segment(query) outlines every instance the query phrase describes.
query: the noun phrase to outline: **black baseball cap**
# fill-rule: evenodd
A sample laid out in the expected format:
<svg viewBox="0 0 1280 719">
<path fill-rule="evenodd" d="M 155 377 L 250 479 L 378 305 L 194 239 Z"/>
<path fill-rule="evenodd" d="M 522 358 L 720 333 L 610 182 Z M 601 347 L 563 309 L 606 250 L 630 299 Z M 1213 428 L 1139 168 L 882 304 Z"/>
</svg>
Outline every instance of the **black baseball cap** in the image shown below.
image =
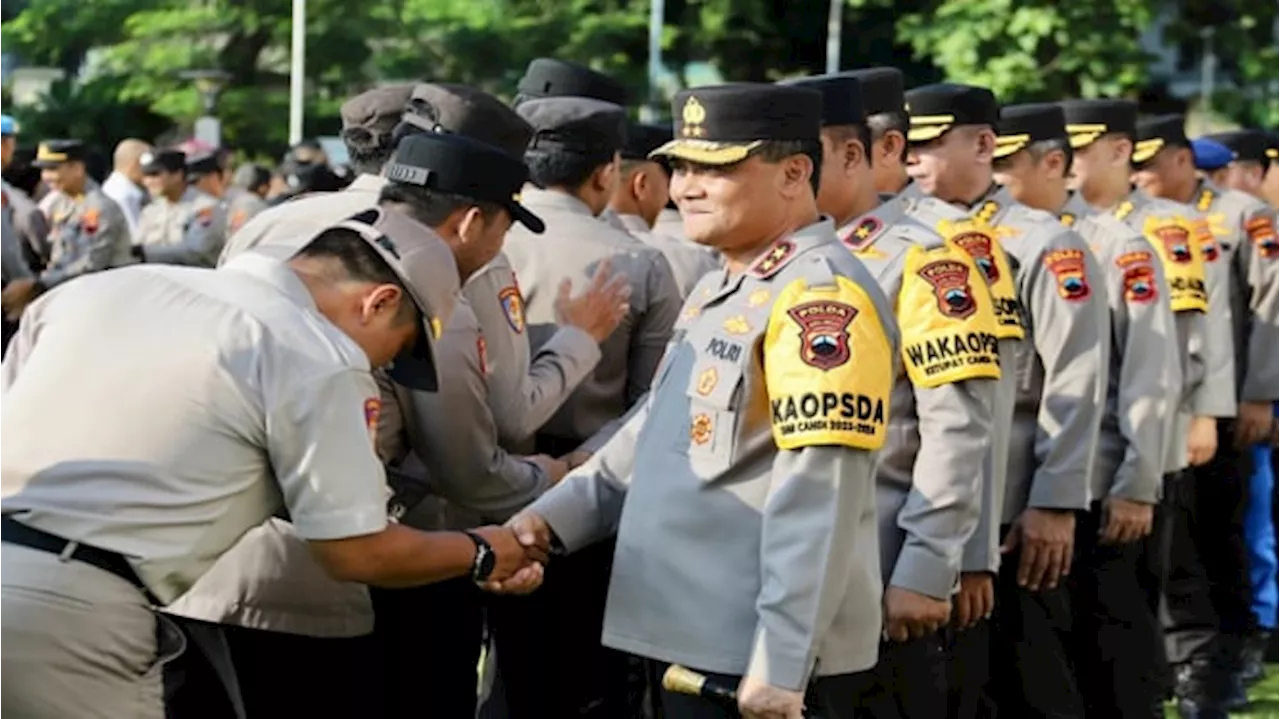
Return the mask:
<svg viewBox="0 0 1280 719">
<path fill-rule="evenodd" d="M 518 92 L 527 98 L 572 97 L 592 98 L 624 107 L 629 104 L 628 92 L 620 82 L 604 74 L 577 63 L 553 58 L 538 58 L 531 61 L 517 87 Z"/>
<path fill-rule="evenodd" d="M 185 153 L 175 149 L 161 149 L 144 153 L 140 158 L 141 170 L 146 175 L 153 175 L 165 172 L 172 172 L 185 171 L 187 164 Z"/>
<path fill-rule="evenodd" d="M 197 177 L 209 174 L 213 174 L 221 172 L 222 168 L 218 151 L 212 151 L 195 155 L 186 159 L 186 169 L 188 176 Z"/>
<path fill-rule="evenodd" d="M 1064 113 L 1059 105 L 1052 103 L 1034 103 L 1005 106 L 1001 108 L 996 130 L 997 138 L 994 155 L 997 159 L 1013 155 L 1034 143 L 1050 140 L 1067 140 Z"/>
<path fill-rule="evenodd" d="M 854 78 L 858 81 L 864 113 L 868 116 L 892 112 L 901 112 L 905 110 L 905 99 L 904 95 L 905 81 L 903 73 L 896 68 L 884 67 L 874 67 L 836 73 L 837 76 Z"/>
<path fill-rule="evenodd" d="M 1276 159 L 1275 151 L 1277 140 L 1276 136 L 1259 129 L 1242 129 L 1232 131 L 1209 134 L 1202 138 L 1214 141 L 1222 145 L 1232 152 L 1235 160 L 1252 161 L 1261 163 L 1265 165 Z"/>
<path fill-rule="evenodd" d="M 1166 147 L 1190 147 L 1190 142 L 1185 133 L 1185 119 L 1183 115 L 1171 114 L 1137 120 L 1135 140 L 1131 164 L 1138 165 L 1150 161 L 1158 152 Z"/>
<path fill-rule="evenodd" d="M 622 150 L 622 158 L 632 160 L 646 160 L 653 151 L 671 141 L 674 136 L 672 127 L 668 124 L 663 125 L 633 122 L 628 124 L 626 142 Z"/>
<path fill-rule="evenodd" d="M 39 143 L 35 158 L 31 164 L 40 169 L 56 167 L 66 162 L 84 162 L 88 156 L 88 148 L 82 141 L 73 139 L 54 139 Z"/>
<path fill-rule="evenodd" d="M 543 221 L 519 203 L 520 193 L 528 178 L 528 171 L 524 163 L 498 148 L 461 135 L 434 133 L 422 133 L 408 136 L 401 141 L 384 169 L 384 176 L 391 182 L 424 187 L 432 190 L 497 204 L 508 210 L 514 219 L 537 234 L 546 230 Z"/>
<path fill-rule="evenodd" d="M 1138 108 L 1135 102 L 1128 100 L 1104 99 L 1077 99 L 1058 103 L 1063 111 L 1066 128 L 1072 147 L 1078 149 L 1086 147 L 1105 134 L 1121 134 L 1131 138 L 1135 137 Z"/>
<path fill-rule="evenodd" d="M 340 109 L 343 130 L 362 129 L 368 132 L 376 139 L 389 134 L 402 117 L 415 84 L 409 83 L 399 83 L 372 88 L 347 100 Z"/>
<path fill-rule="evenodd" d="M 860 124 L 865 122 L 865 117 L 860 84 L 857 79 L 845 74 L 831 74 L 792 79 L 779 82 L 780 85 L 810 89 L 819 93 L 822 97 L 822 127 Z"/>
<path fill-rule="evenodd" d="M 673 112 L 676 118 L 675 139 L 654 151 L 653 155 L 681 159 L 705 165 L 727 165 L 742 161 L 766 141 L 819 141 L 822 122 L 822 94 L 808 88 L 756 83 L 735 83 L 689 89 L 678 92 L 673 99 Z"/>
<path fill-rule="evenodd" d="M 422 130 L 432 132 L 447 132 L 467 136 L 503 150 L 514 157 L 521 158 L 533 134 L 533 128 L 512 109 L 490 94 L 465 85 L 440 83 L 424 83 L 414 86 L 402 117 L 402 121 Z"/>
<path fill-rule="evenodd" d="M 522 102 L 516 109 L 517 113 L 533 127 L 534 135 L 529 144 L 528 150 L 542 150 L 576 152 L 585 154 L 620 151 L 625 144 L 627 121 L 625 111 L 620 105 L 596 99 L 574 96 L 538 98 Z"/>
<path fill-rule="evenodd" d="M 938 138 L 956 126 L 989 125 L 994 129 L 998 122 L 999 106 L 992 91 L 982 87 L 953 83 L 940 83 L 915 88 L 906 92 L 904 97 L 906 108 L 910 117 L 910 126 L 907 140 L 912 143 L 928 142 Z"/>
</svg>

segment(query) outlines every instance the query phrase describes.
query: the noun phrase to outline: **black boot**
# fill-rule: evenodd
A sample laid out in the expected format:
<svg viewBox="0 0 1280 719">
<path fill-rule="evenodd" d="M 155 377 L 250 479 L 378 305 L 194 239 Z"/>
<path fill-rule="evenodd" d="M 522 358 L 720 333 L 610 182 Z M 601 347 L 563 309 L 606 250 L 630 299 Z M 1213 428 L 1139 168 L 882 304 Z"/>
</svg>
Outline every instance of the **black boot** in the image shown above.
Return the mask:
<svg viewBox="0 0 1280 719">
<path fill-rule="evenodd" d="M 1269 649 L 1273 649 L 1277 641 L 1275 632 L 1270 630 L 1257 630 L 1249 636 L 1243 653 L 1240 679 L 1246 687 L 1252 686 L 1264 677 L 1265 673 L 1264 660 Z"/>
<path fill-rule="evenodd" d="M 1207 657 L 1198 657 L 1177 667 L 1175 693 L 1179 715 L 1183 719 L 1228 719 L 1228 709 L 1224 701 L 1226 689 L 1222 671 L 1215 671 L 1214 662 Z"/>
</svg>

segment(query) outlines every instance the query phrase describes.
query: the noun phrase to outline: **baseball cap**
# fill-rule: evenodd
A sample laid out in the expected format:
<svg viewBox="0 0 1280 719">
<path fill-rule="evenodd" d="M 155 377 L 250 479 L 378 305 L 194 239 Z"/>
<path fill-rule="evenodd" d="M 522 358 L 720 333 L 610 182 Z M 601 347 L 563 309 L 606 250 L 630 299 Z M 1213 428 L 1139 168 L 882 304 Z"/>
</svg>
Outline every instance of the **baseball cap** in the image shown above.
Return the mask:
<svg viewBox="0 0 1280 719">
<path fill-rule="evenodd" d="M 146 175 L 152 175 L 164 172 L 176 172 L 186 169 L 186 157 L 184 153 L 175 149 L 163 149 L 144 153 L 140 158 L 141 170 Z"/>
<path fill-rule="evenodd" d="M 186 163 L 186 171 L 190 176 L 195 177 L 222 172 L 219 154 L 214 150 L 188 156 Z"/>
<path fill-rule="evenodd" d="M 519 115 L 533 127 L 534 134 L 529 144 L 529 151 L 534 149 L 588 153 L 603 151 L 620 151 L 625 143 L 626 131 L 626 111 L 618 104 L 590 98 L 573 96 L 540 98 L 523 102 L 516 109 Z"/>
<path fill-rule="evenodd" d="M 440 83 L 423 83 L 414 86 L 402 117 L 403 121 L 425 131 L 452 133 L 469 137 L 499 148 L 516 158 L 521 158 L 533 134 L 533 128 L 512 109 L 490 94 L 465 85 Z"/>
<path fill-rule="evenodd" d="M 622 158 L 630 160 L 646 160 L 653 151 L 675 138 L 670 125 L 630 122 L 627 127 L 626 141 L 622 150 Z"/>
<path fill-rule="evenodd" d="M 684 90 L 673 97 L 673 108 L 676 118 L 675 139 L 654 151 L 654 155 L 671 157 L 708 165 L 727 165 L 742 161 L 766 141 L 819 141 L 822 118 L 822 94 L 807 88 L 755 83 L 732 83 Z"/>
<path fill-rule="evenodd" d="M 343 130 L 363 129 L 376 138 L 389 134 L 399 121 L 404 112 L 414 86 L 412 83 L 400 83 L 373 88 L 346 100 L 340 109 Z"/>
<path fill-rule="evenodd" d="M 529 98 L 566 97 L 583 97 L 595 99 L 625 107 L 630 102 L 626 88 L 617 80 L 577 63 L 551 58 L 537 58 L 531 61 L 517 87 L 519 93 Z"/>
</svg>

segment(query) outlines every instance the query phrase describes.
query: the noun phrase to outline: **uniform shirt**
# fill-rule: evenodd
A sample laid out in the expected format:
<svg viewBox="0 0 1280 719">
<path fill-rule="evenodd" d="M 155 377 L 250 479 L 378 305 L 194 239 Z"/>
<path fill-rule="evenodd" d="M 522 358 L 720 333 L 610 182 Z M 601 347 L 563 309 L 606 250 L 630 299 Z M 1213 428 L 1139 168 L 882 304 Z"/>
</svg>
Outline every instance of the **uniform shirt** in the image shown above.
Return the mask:
<svg viewBox="0 0 1280 719">
<path fill-rule="evenodd" d="M 377 175 L 361 174 L 349 186 L 338 192 L 318 193 L 294 199 L 268 209 L 254 216 L 227 240 L 218 261 L 220 265 L 243 251 L 250 249 L 269 237 L 281 237 L 295 234 L 309 237 L 329 226 L 376 206 L 379 194 L 388 181 Z"/>
<path fill-rule="evenodd" d="M 103 192 L 120 207 L 129 229 L 130 236 L 135 243 L 140 241 L 139 224 L 142 210 L 149 198 L 147 191 L 119 172 L 113 171 L 106 179 L 102 186 Z"/>
<path fill-rule="evenodd" d="M 1228 386 L 1229 395 L 1221 402 L 1205 389 L 1207 373 L 1206 324 L 1214 320 L 1206 316 L 1210 305 L 1202 251 L 1196 253 L 1195 226 L 1189 207 L 1170 201 L 1152 197 L 1135 188 L 1127 198 L 1113 208 L 1099 208 L 1142 234 L 1155 251 L 1165 271 L 1171 307 L 1174 313 L 1182 389 L 1176 411 L 1167 416 L 1165 473 L 1175 472 L 1188 467 L 1187 437 L 1191 415 L 1235 410 L 1232 387 Z M 1229 323 L 1229 317 L 1216 320 Z"/>
<path fill-rule="evenodd" d="M 9 212 L 0 213 L 0 285 L 7 285 L 11 280 L 20 279 L 33 279 L 34 275 L 23 254 L 17 234 L 12 225 Z"/>
<path fill-rule="evenodd" d="M 87 180 L 82 195 L 73 197 L 61 192 L 56 193 L 48 201 L 46 213 L 50 223 L 50 256 L 46 267 L 40 274 L 40 282 L 47 287 L 52 287 L 68 279 L 86 273 L 133 263 L 126 223 L 118 206 L 104 194 L 93 180 Z"/>
<path fill-rule="evenodd" d="M 499 443 L 509 451 L 528 454 L 534 451 L 534 435 L 564 403 L 577 386 L 593 371 L 601 356 L 599 345 L 591 335 L 576 327 L 561 325 L 532 358 L 520 285 L 505 253 L 500 254 L 465 281 L 462 291 L 479 323 L 487 351 L 487 396 L 493 419 L 497 425 Z"/>
<path fill-rule="evenodd" d="M 547 233 L 536 236 L 522 226 L 514 226 L 506 237 L 505 251 L 522 284 L 530 345 L 536 353 L 557 331 L 554 304 L 560 282 L 567 277 L 577 287 L 586 286 L 600 261 L 608 259 L 614 271 L 623 273 L 631 286 L 630 310 L 617 329 L 601 344 L 602 357 L 591 376 L 584 380 L 561 408 L 543 428 L 541 433 L 558 440 L 583 441 L 626 412 L 648 389 L 680 308 L 679 292 L 666 261 L 659 252 L 640 243 L 624 231 L 611 229 L 591 214 L 589 206 L 567 193 L 529 188 L 522 195 L 522 203 L 546 222 Z"/>
<path fill-rule="evenodd" d="M 628 232 L 628 227 L 623 222 L 620 215 L 611 208 L 607 206 L 597 217 L 598 220 L 617 230 Z"/>
<path fill-rule="evenodd" d="M 1161 497 L 1168 417 L 1176 410 L 1177 402 L 1169 397 L 1169 388 L 1182 386 L 1176 336 L 1164 269 L 1148 242 L 1124 223 L 1090 208 L 1078 194 L 1072 194 L 1058 215 L 1063 224 L 1071 227 L 1086 241 L 1097 259 L 1110 312 L 1110 344 L 1106 407 L 1101 426 L 1093 477 L 1093 497 L 1114 496 L 1154 505 Z"/>
<path fill-rule="evenodd" d="M 661 210 L 653 228 L 653 231 L 684 242 L 690 242 L 685 235 L 683 225 L 682 217 L 677 209 L 668 207 Z"/>
<path fill-rule="evenodd" d="M 688 299 L 649 396 L 633 409 L 617 435 L 588 461 L 533 504 L 570 552 L 617 533 L 617 544 L 605 614 L 603 644 L 623 651 L 715 672 L 754 675 L 775 686 L 803 690 L 810 675 L 846 674 L 874 666 L 880 637 L 880 579 L 873 478 L 876 450 L 884 443 L 898 343 L 890 305 L 866 269 L 836 239 L 829 219 L 778 241 L 745 272 L 708 274 Z"/>
<path fill-rule="evenodd" d="M 1086 242 L 1052 215 L 1017 203 L 1003 187 L 995 186 L 968 211 L 972 219 L 991 225 L 1012 266 L 1025 333 L 1015 359 L 1017 386 L 1002 523 L 1012 522 L 1026 507 L 1060 509 L 1088 509 L 1092 500 L 1092 473 L 1106 397 L 1109 333 L 1107 302 L 1094 286 L 1100 279 L 1100 270 Z"/>
<path fill-rule="evenodd" d="M 707 249 L 693 243 L 664 235 L 651 229 L 642 217 L 635 215 L 619 214 L 620 221 L 631 235 L 645 244 L 661 252 L 667 261 L 675 279 L 682 301 L 703 276 L 720 268 L 720 260 Z"/>
<path fill-rule="evenodd" d="M 8 216 L 14 231 L 17 245 L 29 266 L 38 267 L 48 259 L 50 254 L 49 239 L 49 225 L 47 217 L 25 192 L 10 185 L 6 182 L 0 181 L 0 190 L 3 194 L 4 202 L 4 213 Z"/>
<path fill-rule="evenodd" d="M 193 187 L 187 187 L 176 203 L 163 196 L 156 197 L 141 212 L 136 244 L 141 244 L 147 262 L 211 267 L 215 265 L 223 246 L 226 230 L 226 213 L 218 199 Z"/>
<path fill-rule="evenodd" d="M 3 439 L 7 448 L 0 463 L 3 511 L 38 529 L 125 555 L 161 603 L 176 599 L 249 529 L 257 526 L 285 503 L 300 535 L 310 540 L 330 540 L 376 533 L 386 527 L 385 481 L 370 438 L 379 397 L 364 352 L 319 313 L 305 286 L 287 266 L 263 257 L 248 257 L 222 270 L 137 266 L 91 276 L 53 291 L 30 306 L 3 364 Z M 128 352 L 102 352 L 103 347 L 129 347 Z M 84 371 L 84 358 L 93 357 L 93 372 Z"/>
<path fill-rule="evenodd" d="M 1280 384 L 1280 371 L 1278 367 L 1277 318 L 1280 295 L 1277 288 L 1277 258 L 1280 254 L 1280 241 L 1277 237 L 1275 209 L 1253 196 L 1237 191 L 1221 189 L 1204 180 L 1198 189 L 1193 207 L 1203 218 L 1203 248 L 1206 265 L 1218 265 L 1225 276 L 1233 331 L 1236 384 L 1241 401 L 1275 402 Z"/>
<path fill-rule="evenodd" d="M 960 574 L 963 550 L 979 520 L 985 460 L 989 454 L 994 406 L 1000 372 L 994 307 L 986 284 L 971 256 L 916 221 L 901 216 L 888 226 L 874 209 L 840 230 L 839 235 L 875 278 L 893 306 L 902 344 L 890 406 L 888 437 L 876 471 L 881 565 L 884 583 L 942 600 L 949 599 Z"/>
<path fill-rule="evenodd" d="M 228 189 L 223 199 L 227 209 L 227 233 L 228 237 L 235 234 L 251 219 L 268 207 L 266 201 L 258 194 L 239 187 L 233 187 Z"/>
</svg>

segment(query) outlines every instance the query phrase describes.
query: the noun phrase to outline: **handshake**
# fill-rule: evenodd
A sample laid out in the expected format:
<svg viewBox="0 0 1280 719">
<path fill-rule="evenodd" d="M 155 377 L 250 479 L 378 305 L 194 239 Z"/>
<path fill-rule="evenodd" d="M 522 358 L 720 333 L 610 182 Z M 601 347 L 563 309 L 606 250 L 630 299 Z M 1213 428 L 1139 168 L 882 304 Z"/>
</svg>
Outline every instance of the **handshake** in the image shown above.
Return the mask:
<svg viewBox="0 0 1280 719">
<path fill-rule="evenodd" d="M 527 594 L 538 588 L 542 583 L 545 564 L 550 556 L 552 533 L 550 527 L 541 516 L 526 511 L 514 517 L 503 526 L 491 526 L 478 528 L 470 531 L 486 540 L 494 552 L 494 566 L 488 577 L 480 586 L 487 591 L 503 594 Z"/>
</svg>

